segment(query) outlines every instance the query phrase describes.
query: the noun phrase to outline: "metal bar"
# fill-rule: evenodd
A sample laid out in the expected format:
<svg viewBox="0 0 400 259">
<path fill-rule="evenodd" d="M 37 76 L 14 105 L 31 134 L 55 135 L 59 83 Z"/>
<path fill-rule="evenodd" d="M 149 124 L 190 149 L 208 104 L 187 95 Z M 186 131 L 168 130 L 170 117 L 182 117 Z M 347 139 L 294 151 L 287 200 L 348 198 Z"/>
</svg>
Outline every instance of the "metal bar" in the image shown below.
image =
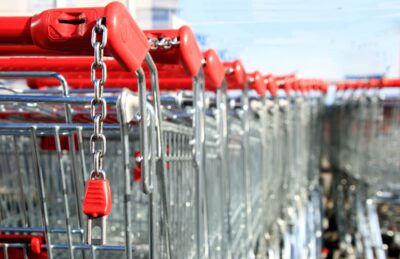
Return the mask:
<svg viewBox="0 0 400 259">
<path fill-rule="evenodd" d="M 48 232 L 49 226 L 49 220 L 47 207 L 46 194 L 42 169 L 40 163 L 40 156 L 38 148 L 36 129 L 34 125 L 31 129 L 32 131 L 31 140 L 33 149 L 32 156 L 33 163 L 34 169 L 36 174 L 40 197 L 42 218 L 42 223 L 44 227 L 44 234 L 46 238 L 46 243 L 48 250 L 48 255 L 50 259 L 52 258 L 52 250 L 50 246 L 52 243 L 52 239 L 50 233 Z"/>
<path fill-rule="evenodd" d="M 58 160 L 58 168 L 60 176 L 63 198 L 64 206 L 65 220 L 67 233 L 67 237 L 69 248 L 70 258 L 73 259 L 74 257 L 74 252 L 72 248 L 72 238 L 71 234 L 70 215 L 69 205 L 67 191 L 64 166 L 62 161 L 62 155 L 59 131 L 59 128 L 56 127 L 54 131 L 54 135 L 56 147 L 57 156 Z M 78 226 L 81 227 L 81 225 Z M 80 201 L 79 199 L 78 202 Z"/>
<path fill-rule="evenodd" d="M 26 95 L 0 95 L 0 103 L 14 102 L 23 103 L 55 103 L 66 104 L 77 105 L 82 104 L 89 105 L 92 97 L 86 96 L 48 96 Z M 105 97 L 107 104 L 116 105 L 119 97 L 113 96 L 107 96 Z"/>
</svg>

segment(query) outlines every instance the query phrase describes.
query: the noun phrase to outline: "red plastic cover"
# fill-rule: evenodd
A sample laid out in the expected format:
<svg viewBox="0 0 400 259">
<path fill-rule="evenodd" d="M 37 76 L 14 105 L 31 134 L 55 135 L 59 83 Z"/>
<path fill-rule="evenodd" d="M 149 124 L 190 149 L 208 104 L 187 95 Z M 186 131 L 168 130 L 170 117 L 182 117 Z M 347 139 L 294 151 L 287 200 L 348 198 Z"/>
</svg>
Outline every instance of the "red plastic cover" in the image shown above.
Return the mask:
<svg viewBox="0 0 400 259">
<path fill-rule="evenodd" d="M 264 83 L 264 81 L 262 75 L 259 71 L 255 71 L 255 72 L 248 74 L 247 75 L 249 79 L 249 86 L 250 88 L 255 90 L 260 96 L 264 96 L 266 91 L 266 87 Z"/>
<path fill-rule="evenodd" d="M 121 65 L 125 70 L 133 72 L 140 67 L 149 49 L 149 44 L 146 37 L 137 25 L 125 7 L 120 2 L 113 2 L 102 8 L 69 8 L 51 9 L 34 16 L 30 19 L 25 17 L 23 20 L 17 17 L 2 18 L 4 26 L 17 22 L 20 28 L 15 28 L 20 35 L 15 38 L 15 42 L 8 42 L 8 44 L 22 45 L 30 42 L 30 37 L 33 44 L 43 49 L 50 50 L 61 51 L 68 55 L 93 55 L 93 50 L 91 43 L 91 31 L 98 18 L 103 18 L 108 31 L 108 42 L 105 53 L 114 57 Z M 10 36 L 10 34 L 0 26 L 0 36 Z M 26 28 L 29 24 L 30 20 L 30 31 Z M 10 24 L 4 24 L 6 20 Z M 11 41 L 11 37 L 6 40 Z"/>
<path fill-rule="evenodd" d="M 172 39 L 177 37 L 180 43 L 177 47 L 172 46 L 171 48 L 166 49 L 162 48 L 158 48 L 155 50 L 151 50 L 150 52 L 153 58 L 156 63 L 165 64 L 170 64 L 181 65 L 188 76 L 196 76 L 199 72 L 202 62 L 203 56 L 197 42 L 196 38 L 189 26 L 184 26 L 177 30 L 149 30 L 143 31 L 149 39 L 155 38 L 159 40 L 166 37 Z M 160 71 L 160 73 L 163 68 L 158 67 Z M 176 77 L 176 74 L 171 76 Z"/>
<path fill-rule="evenodd" d="M 293 86 L 297 87 L 296 86 L 294 83 L 296 81 L 295 79 L 295 75 L 288 75 L 284 76 L 279 76 L 275 77 L 275 78 L 278 88 L 283 89 L 288 96 L 292 90 Z"/>
<path fill-rule="evenodd" d="M 226 78 L 228 83 L 228 89 L 243 89 L 245 85 L 247 78 L 245 70 L 243 65 L 241 61 L 239 60 L 235 60 L 230 62 L 225 62 L 223 63 L 225 67 L 226 74 Z"/>
<path fill-rule="evenodd" d="M 203 53 L 205 62 L 204 66 L 204 70 L 206 82 L 206 89 L 213 90 L 215 90 L 222 85 L 223 80 L 225 76 L 225 67 L 224 67 L 215 50 L 211 49 L 209 49 Z"/>
<path fill-rule="evenodd" d="M 271 74 L 264 76 L 264 83 L 266 86 L 266 87 L 270 93 L 273 97 L 277 96 L 277 87 L 274 76 Z"/>
<path fill-rule="evenodd" d="M 83 204 L 83 212 L 87 215 L 93 218 L 101 217 L 110 214 L 112 208 L 112 204 L 110 184 L 107 179 L 89 179 L 86 184 L 86 186 Z"/>
</svg>

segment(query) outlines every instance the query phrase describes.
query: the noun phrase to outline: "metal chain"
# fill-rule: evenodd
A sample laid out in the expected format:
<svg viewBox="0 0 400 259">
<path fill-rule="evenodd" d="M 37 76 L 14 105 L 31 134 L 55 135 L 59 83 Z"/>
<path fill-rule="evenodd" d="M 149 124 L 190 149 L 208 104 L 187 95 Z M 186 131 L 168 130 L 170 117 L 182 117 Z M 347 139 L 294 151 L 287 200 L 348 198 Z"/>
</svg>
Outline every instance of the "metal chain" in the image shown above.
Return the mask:
<svg viewBox="0 0 400 259">
<path fill-rule="evenodd" d="M 96 20 L 96 24 L 93 28 L 91 38 L 91 44 L 94 50 L 94 60 L 91 66 L 91 80 L 94 86 L 94 96 L 91 102 L 91 114 L 94 124 L 94 131 L 90 138 L 90 151 L 93 156 L 93 169 L 91 172 L 90 178 L 98 178 L 100 177 L 105 178 L 105 173 L 103 170 L 103 159 L 106 153 L 106 138 L 103 132 L 103 124 L 107 116 L 107 104 L 105 99 L 103 96 L 103 90 L 107 77 L 107 69 L 106 64 L 104 61 L 104 50 L 107 44 L 107 30 L 106 26 L 102 24 L 102 19 L 100 18 Z M 99 69 L 101 72 L 101 77 L 96 74 Z"/>
<path fill-rule="evenodd" d="M 150 48 L 152 50 L 156 50 L 160 48 L 163 49 L 169 49 L 173 47 L 178 47 L 180 43 L 180 42 L 177 36 L 173 38 L 165 37 L 160 39 L 156 38 L 149 38 Z"/>
</svg>

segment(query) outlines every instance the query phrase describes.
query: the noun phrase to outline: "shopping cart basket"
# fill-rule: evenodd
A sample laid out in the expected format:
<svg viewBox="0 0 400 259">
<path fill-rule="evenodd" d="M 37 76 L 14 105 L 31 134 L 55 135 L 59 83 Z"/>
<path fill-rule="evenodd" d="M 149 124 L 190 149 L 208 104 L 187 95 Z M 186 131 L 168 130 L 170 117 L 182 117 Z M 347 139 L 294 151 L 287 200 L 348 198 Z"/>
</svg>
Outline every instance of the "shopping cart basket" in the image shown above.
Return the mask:
<svg viewBox="0 0 400 259">
<path fill-rule="evenodd" d="M 240 112 L 242 105 L 248 108 L 248 103 L 244 103 L 233 96 L 230 89 L 245 89 L 245 85 L 247 84 L 247 80 L 243 65 L 239 60 L 231 62 L 224 63 L 226 70 L 226 77 L 228 89 L 229 106 L 227 121 L 228 127 L 228 131 L 227 148 L 228 146 L 227 158 L 229 162 L 228 167 L 229 184 L 228 189 L 229 231 L 230 247 L 232 252 L 234 251 L 235 258 L 239 258 L 246 257 L 250 251 L 249 228 L 249 220 L 248 195 L 247 191 L 248 181 L 246 170 L 246 151 L 244 143 L 244 137 L 245 131 Z M 247 95 L 247 91 L 243 91 L 243 97 Z"/>
<path fill-rule="evenodd" d="M 266 169 L 264 193 L 265 195 L 266 211 L 264 215 L 266 230 L 265 228 L 266 233 L 269 256 L 275 258 L 280 256 L 280 226 L 281 208 L 282 204 L 280 200 L 280 189 L 282 185 L 283 176 L 282 169 L 282 154 L 280 141 L 282 141 L 281 135 L 283 132 L 280 127 L 280 115 L 278 93 L 277 85 L 272 74 L 264 77 L 264 82 L 269 93 L 269 98 L 266 99 L 266 107 L 267 111 L 266 116 L 266 122 L 267 124 L 265 128 L 266 134 Z"/>
<path fill-rule="evenodd" d="M 248 150 L 249 184 L 248 189 L 250 197 L 251 215 L 251 223 L 250 230 L 252 234 L 251 247 L 256 250 L 256 247 L 261 245 L 262 237 L 264 233 L 265 229 L 263 218 L 266 210 L 266 206 L 263 194 L 263 185 L 265 178 L 266 170 L 265 157 L 266 141 L 265 137 L 266 119 L 266 108 L 265 99 L 266 87 L 262 76 L 260 72 L 257 71 L 247 75 L 249 82 L 249 87 L 252 91 L 248 94 L 252 92 L 256 94 L 249 103 L 250 109 L 249 115 L 248 142 Z"/>
<path fill-rule="evenodd" d="M 225 74 L 225 69 L 217 54 L 213 49 L 204 52 L 204 65 L 206 97 L 206 105 L 205 130 L 205 194 L 207 203 L 208 221 L 208 238 L 210 258 L 227 258 L 232 255 L 228 245 L 228 220 L 226 197 L 229 194 L 225 193 L 227 189 L 226 182 L 228 178 L 226 151 L 227 152 L 226 140 L 227 136 L 227 102 Z"/>
<path fill-rule="evenodd" d="M 159 71 L 159 81 L 165 97 L 175 99 L 179 106 L 172 107 L 164 106 L 165 120 L 169 121 L 168 130 L 164 130 L 164 137 L 166 145 L 167 159 L 167 172 L 172 175 L 167 181 L 166 188 L 168 192 L 168 201 L 170 217 L 171 235 L 175 237 L 171 242 L 171 253 L 173 258 L 207 258 L 209 253 L 208 244 L 207 211 L 207 202 L 204 196 L 205 191 L 204 178 L 205 158 L 204 160 L 205 134 L 204 74 L 202 66 L 203 57 L 193 33 L 189 27 L 185 26 L 177 30 L 151 30 L 145 32 L 151 43 L 151 53 Z"/>
<path fill-rule="evenodd" d="M 264 165 L 265 145 L 265 136 L 263 130 L 263 125 L 262 118 L 265 118 L 265 86 L 261 74 L 257 72 L 247 75 L 244 70 L 243 66 L 239 60 L 225 63 L 228 88 L 228 96 L 230 104 L 230 109 L 228 113 L 228 159 L 231 163 L 228 167 L 229 183 L 229 218 L 230 222 L 229 227 L 231 249 L 235 248 L 234 258 L 239 258 L 253 255 L 259 252 L 258 247 L 261 236 L 264 231 L 263 213 L 265 205 L 262 193 L 265 169 Z M 253 88 L 257 93 L 251 104 L 249 93 Z"/>
<path fill-rule="evenodd" d="M 282 153 L 280 155 L 282 160 L 275 163 L 282 163 L 275 168 L 281 169 L 282 179 L 282 187 L 278 192 L 283 198 L 281 204 L 281 218 L 280 223 L 283 241 L 282 256 L 286 258 L 297 257 L 311 257 L 309 246 L 310 242 L 317 243 L 312 238 L 320 228 L 318 225 L 308 213 L 314 213 L 319 207 L 315 209 L 313 203 L 317 203 L 319 196 L 312 198 L 313 189 L 318 181 L 319 163 L 319 153 L 310 152 L 310 146 L 312 137 L 321 136 L 315 122 L 316 117 L 312 116 L 313 105 L 317 105 L 320 101 L 314 102 L 308 89 L 311 81 L 299 80 L 291 76 L 275 77 L 275 82 L 280 88 L 284 90 L 285 95 L 280 97 L 278 102 L 280 113 L 280 127 L 282 131 L 279 139 Z M 314 156 L 314 163 L 310 162 Z M 319 193 L 316 190 L 314 196 Z M 315 135 L 310 135 L 313 131 Z"/>
<path fill-rule="evenodd" d="M 7 46 L 2 49 L 9 48 L 7 55 L 32 54 L 90 55 L 90 36 L 98 14 L 109 21 L 118 21 L 113 17 L 126 17 L 124 27 L 130 30 L 132 39 L 137 47 L 131 52 L 132 48 L 125 48 L 124 43 L 128 44 L 130 39 L 119 42 L 119 23 L 109 23 L 108 35 L 103 35 L 103 48 L 108 38 L 107 55 L 111 54 L 126 69 L 137 73 L 139 81 L 139 98 L 127 91 L 123 91 L 105 98 L 116 108 L 109 110 L 110 118 L 104 124 L 104 135 L 109 138 L 109 152 L 115 159 L 115 163 L 105 162 L 104 168 L 113 172 L 108 178 L 113 190 L 114 213 L 108 215 L 110 238 L 106 245 L 86 245 L 83 238 L 86 234 L 81 209 L 81 197 L 83 190 L 88 158 L 83 146 L 89 140 L 87 133 L 91 116 L 86 106 L 92 102 L 90 97 L 77 93 L 70 93 L 62 77 L 53 73 L 23 72 L 3 73 L 2 77 L 58 77 L 64 87 L 62 91 L 45 91 L 5 89 L 11 94 L 3 95 L 3 123 L 2 128 L 3 140 L 8 143 L 13 138 L 14 152 L 2 153 L 8 164 L 4 164 L 3 170 L 10 169 L 11 163 L 26 162 L 24 167 L 18 167 L 21 177 L 18 183 L 22 195 L 14 197 L 4 209 L 11 208 L 21 212 L 23 220 L 4 219 L 2 233 L 3 253 L 4 257 L 32 254 L 32 246 L 24 246 L 33 240 L 43 244 L 34 246 L 47 256 L 81 257 L 85 253 L 90 253 L 93 257 L 102 255 L 106 251 L 116 252 L 129 258 L 136 253 L 154 256 L 155 242 L 153 232 L 160 223 L 155 221 L 152 208 L 151 195 L 145 197 L 139 192 L 135 193 L 132 189 L 138 188 L 131 179 L 135 156 L 129 147 L 129 143 L 146 156 L 136 157 L 142 171 L 143 191 L 149 194 L 153 189 L 150 175 L 154 174 L 156 153 L 155 142 L 161 143 L 154 132 L 157 113 L 146 101 L 144 74 L 140 68 L 141 62 L 145 59 L 149 61 L 147 40 L 131 19 L 125 8 L 117 3 L 113 3 L 104 8 L 64 9 L 49 10 L 31 18 L 8 18 L 15 26 L 15 30 L 4 32 L 1 42 L 5 44 L 28 44 L 24 46 Z M 131 122 L 136 112 L 141 115 L 146 123 L 139 122 L 140 130 L 135 129 Z M 46 34 L 48 25 L 59 33 L 55 41 Z M 10 175 L 3 171 L 4 183 L 9 184 L 16 183 Z M 94 233 L 96 238 L 105 236 L 105 224 L 102 233 Z M 27 233 L 33 234 L 33 239 L 20 238 Z M 24 28 L 32 22 L 34 28 L 29 31 Z M 11 153 L 15 157 L 14 161 L 7 159 Z M 140 206 L 140 201 L 145 201 L 145 206 Z M 165 232 L 157 237 L 167 237 Z M 92 214 L 92 220 L 96 220 L 96 215 Z M 157 101 L 157 91 L 153 95 Z M 9 247 L 21 248 L 10 250 Z M 23 104 L 16 107 L 14 103 Z M 129 137 L 136 139 L 130 142 Z M 63 111 L 65 105 L 65 116 Z"/>
</svg>

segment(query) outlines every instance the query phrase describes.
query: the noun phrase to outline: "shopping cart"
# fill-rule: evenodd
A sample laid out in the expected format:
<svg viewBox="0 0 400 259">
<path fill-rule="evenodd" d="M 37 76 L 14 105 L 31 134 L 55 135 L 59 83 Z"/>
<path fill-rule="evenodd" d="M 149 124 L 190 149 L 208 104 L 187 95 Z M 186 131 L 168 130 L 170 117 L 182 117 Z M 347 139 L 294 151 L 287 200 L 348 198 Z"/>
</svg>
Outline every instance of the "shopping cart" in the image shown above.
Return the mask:
<svg viewBox="0 0 400 259">
<path fill-rule="evenodd" d="M 49 10 L 33 17 L 15 18 L 3 18 L 16 26 L 11 30 L 4 29 L 0 42 L 11 46 L 3 46 L 3 53 L 9 56 L 20 55 L 28 56 L 43 55 L 91 55 L 90 35 L 95 35 L 98 25 L 102 28 L 100 32 L 107 33 L 103 37 L 102 48 L 108 42 L 106 53 L 113 56 L 124 69 L 137 73 L 138 79 L 139 97 L 127 90 L 106 91 L 104 99 L 111 107 L 102 106 L 104 119 L 106 110 L 109 116 L 98 130 L 108 139 L 108 153 L 114 161 L 104 161 L 104 170 L 111 173 L 107 177 L 113 191 L 112 198 L 104 197 L 113 203 L 113 212 L 107 218 L 108 226 L 105 225 L 105 217 L 100 217 L 101 233 L 94 227 L 92 237 L 90 222 L 96 224 L 98 212 L 84 211 L 90 215 L 87 228 L 82 212 L 82 200 L 85 179 L 90 183 L 95 178 L 105 184 L 103 171 L 97 171 L 104 179 L 97 179 L 97 175 L 87 174 L 91 153 L 83 148 L 91 145 L 94 150 L 99 145 L 90 140 L 95 138 L 87 133 L 94 130 L 90 123 L 92 115 L 89 108 L 93 99 L 86 95 L 87 91 L 70 90 L 64 78 L 57 73 L 39 72 L 2 72 L 1 76 L 8 78 L 54 78 L 61 81 L 62 89 L 36 90 L 3 87 L 2 103 L 2 142 L 13 149 L 2 151 L 2 181 L 6 203 L 2 203 L 2 256 L 6 258 L 29 256 L 41 258 L 53 257 L 114 256 L 132 257 L 143 256 L 155 257 L 157 238 L 168 243 L 167 224 L 155 216 L 152 192 L 157 183 L 153 178 L 156 172 L 160 172 L 164 163 L 160 157 L 162 142 L 156 135 L 160 135 L 158 93 L 154 78 L 155 70 L 151 69 L 153 93 L 153 106 L 147 102 L 144 74 L 139 65 L 145 60 L 151 66 L 151 58 L 147 55 L 148 47 L 147 39 L 121 4 L 112 3 L 104 8 L 62 9 Z M 130 38 L 119 42 L 120 26 L 114 16 L 125 17 L 123 27 L 131 31 Z M 134 183 L 132 173 L 135 165 L 141 172 L 137 180 L 144 184 Z M 47 26 L 58 33 L 56 39 L 47 35 Z M 17 176 L 8 172 L 17 165 Z M 116 23 L 103 24 L 100 17 Z M 84 207 L 93 205 L 90 200 L 85 200 Z M 137 47 L 133 50 L 125 47 L 123 43 Z M 107 80 L 104 67 L 101 82 Z M 160 229 L 163 225 L 162 233 L 156 236 L 155 231 Z M 24 29 L 31 24 L 35 25 L 30 30 Z M 161 206 L 161 211 L 165 214 L 165 206 Z M 168 255 L 168 247 L 162 247 L 167 251 L 163 254 Z M 140 150 L 140 155 L 135 154 L 134 150 Z M 95 93 L 100 97 L 102 91 Z M 101 56 L 96 56 L 98 63 Z M 16 189 L 21 194 L 16 196 Z M 77 61 L 71 58 L 72 63 Z"/>
<path fill-rule="evenodd" d="M 122 4 L 112 3 L 100 8 L 52 9 L 30 17 L 0 17 L 0 144 L 0 258 L 253 258 L 257 257 L 318 258 L 315 252 L 320 246 L 320 192 L 318 187 L 324 89 L 324 82 L 316 80 L 298 80 L 293 75 L 281 77 L 263 76 L 259 71 L 247 74 L 240 60 L 222 63 L 214 50 L 202 53 L 189 26 L 166 30 L 140 30 Z M 380 129 L 398 127 L 398 120 L 392 126 L 375 122 L 385 111 L 381 101 L 373 102 L 372 115 L 349 101 L 345 103 L 352 113 L 339 113 L 338 119 L 353 123 L 357 131 L 375 123 L 376 127 L 353 139 L 352 131 L 339 126 L 340 144 L 334 147 L 341 153 L 335 158 L 341 167 L 352 164 L 351 176 L 361 180 L 361 170 L 373 175 L 356 156 L 348 156 L 352 151 L 364 152 L 368 159 L 378 155 L 372 145 L 365 145 L 365 139 L 382 140 L 376 136 Z M 357 203 L 365 198 L 360 195 L 353 203 L 360 207 L 358 216 L 366 224 L 367 213 L 373 214 L 373 208 Z M 370 177 L 367 184 L 387 188 L 374 177 Z M 390 118 L 398 118 L 398 112 L 392 112 Z M 353 121 L 359 111 L 364 116 Z M 285 94 L 277 94 L 280 86 Z M 382 167 L 378 158 L 375 167 Z M 396 173 L 387 173 L 396 180 Z"/>
<path fill-rule="evenodd" d="M 197 70 L 197 77 L 193 78 L 181 72 L 175 67 L 170 75 L 160 70 L 160 87 L 165 90 L 162 98 L 175 99 L 182 106 L 177 110 L 177 106 L 171 112 L 172 118 L 184 119 L 190 125 L 194 124 L 193 138 L 185 146 L 195 145 L 195 156 L 199 159 L 198 163 L 204 166 L 203 171 L 197 164 L 193 165 L 197 172 L 196 186 L 189 187 L 188 191 L 198 188 L 198 210 L 195 217 L 189 218 L 182 218 L 182 213 L 178 211 L 175 217 L 177 221 L 183 222 L 195 219 L 197 240 L 195 246 L 200 258 L 208 257 L 213 258 L 226 258 L 229 253 L 227 235 L 227 215 L 225 199 L 226 167 L 227 160 L 225 159 L 226 139 L 226 113 L 227 109 L 226 90 L 223 82 L 225 71 L 215 51 L 209 50 L 203 53 L 204 60 L 198 64 L 203 64 L 205 82 L 203 86 L 202 69 Z M 193 240 L 194 235 L 177 240 L 176 247 L 177 251 L 186 249 L 190 252 L 189 245 L 181 245 Z M 187 66 L 186 71 L 190 71 L 190 66 L 194 66 L 191 59 L 180 61 Z M 174 97 L 177 89 L 184 90 Z M 176 197 L 181 200 L 182 193 L 177 193 Z M 187 38 L 185 35 L 178 38 Z M 177 254 L 177 257 L 186 256 Z M 203 151 L 203 155 L 198 154 Z M 183 190 L 188 187 L 183 186 Z M 188 202 L 185 202 L 186 207 Z"/>
<path fill-rule="evenodd" d="M 251 242 L 251 246 L 257 255 L 258 254 L 263 239 L 262 235 L 265 233 L 265 229 L 263 217 L 266 211 L 266 205 L 263 194 L 266 169 L 265 157 L 266 149 L 266 134 L 265 130 L 266 126 L 266 102 L 265 97 L 266 91 L 266 87 L 264 83 L 263 77 L 259 71 L 247 74 L 247 76 L 249 83 L 249 111 L 248 118 L 249 122 L 248 135 L 248 150 L 249 184 L 248 189 L 250 197 L 251 215 L 250 214 L 251 222 L 250 229 L 252 238 Z"/>
<path fill-rule="evenodd" d="M 354 254 L 368 258 L 385 258 L 385 253 L 382 245 L 381 232 L 376 207 L 382 192 L 390 196 L 397 192 L 398 181 L 396 175 L 400 168 L 397 159 L 391 159 L 398 156 L 398 148 L 394 148 L 398 142 L 398 116 L 396 110 L 398 110 L 398 92 L 391 92 L 385 100 L 382 94 L 387 91 L 380 89 L 398 85 L 396 80 L 380 79 L 371 79 L 366 81 L 350 81 L 337 84 L 336 105 L 330 109 L 331 124 L 330 125 L 333 150 L 331 160 L 337 163 L 337 183 L 338 187 L 335 191 L 335 196 L 339 198 L 337 204 L 337 215 L 339 222 L 343 225 L 339 230 L 343 250 L 347 253 L 353 242 L 357 245 Z M 349 208 L 343 209 L 339 202 L 351 204 Z M 349 185 L 350 191 L 345 190 Z"/>
<path fill-rule="evenodd" d="M 227 192 L 226 181 L 228 177 L 226 153 L 227 149 L 226 141 L 227 135 L 227 103 L 225 75 L 225 68 L 214 50 L 210 49 L 204 53 L 204 65 L 206 97 L 205 137 L 205 183 L 208 218 L 208 242 L 210 258 L 228 258 L 232 256 L 228 244 L 228 224 L 227 219 L 228 213 L 226 200 Z"/>
<path fill-rule="evenodd" d="M 227 146 L 228 150 L 227 154 L 229 183 L 228 189 L 229 231 L 229 240 L 230 248 L 236 258 L 242 258 L 247 256 L 251 252 L 249 234 L 250 218 L 250 212 L 248 204 L 248 173 L 246 170 L 246 160 L 248 151 L 245 144 L 246 129 L 242 119 L 243 114 L 247 112 L 248 106 L 248 95 L 247 80 L 243 65 L 240 60 L 224 63 L 226 70 L 226 75 L 229 103 L 229 107 L 227 119 L 228 131 Z M 232 95 L 232 89 L 244 90 L 241 96 L 243 99 L 242 101 L 239 96 Z"/>
<path fill-rule="evenodd" d="M 283 141 L 281 135 L 283 132 L 280 127 L 280 116 L 277 83 L 276 85 L 274 75 L 268 75 L 264 77 L 264 82 L 269 93 L 269 98 L 266 99 L 266 110 L 267 108 L 266 120 L 267 124 L 265 129 L 266 131 L 266 170 L 264 191 L 266 207 L 265 219 L 266 233 L 268 248 L 268 255 L 272 258 L 280 258 L 280 234 L 281 230 L 279 225 L 281 214 L 280 189 L 282 185 L 283 174 L 282 171 L 282 146 L 279 141 Z"/>
<path fill-rule="evenodd" d="M 152 54 L 159 69 L 160 84 L 164 90 L 164 94 L 176 99 L 181 106 L 168 111 L 173 118 L 186 121 L 186 127 L 192 135 L 183 146 L 193 152 L 191 159 L 191 168 L 182 172 L 183 184 L 181 188 L 176 189 L 176 179 L 171 178 L 168 187 L 170 191 L 171 228 L 178 231 L 172 235 L 179 237 L 172 246 L 176 253 L 172 252 L 174 258 L 208 258 L 210 254 L 209 216 L 207 195 L 209 191 L 206 179 L 206 164 L 207 158 L 205 153 L 206 143 L 206 130 L 209 120 L 205 117 L 206 112 L 203 61 L 203 55 L 200 51 L 194 35 L 189 28 L 185 26 L 178 30 L 167 30 L 145 31 L 152 43 Z M 214 121 L 212 121 L 210 130 L 216 130 Z M 183 125 L 177 125 L 180 129 Z M 173 200 L 177 201 L 174 206 Z"/>
<path fill-rule="evenodd" d="M 274 108 L 270 109 L 270 113 L 275 119 L 280 118 L 278 129 L 284 132 L 277 132 L 277 145 L 282 160 L 276 159 L 274 168 L 279 170 L 281 178 L 276 180 L 281 183 L 282 188 L 272 191 L 271 197 L 275 197 L 273 193 L 277 193 L 278 197 L 283 197 L 280 206 L 280 215 L 271 220 L 279 222 L 280 230 L 283 241 L 283 247 L 280 253 L 284 258 L 313 258 L 314 250 L 311 250 L 311 246 L 319 246 L 320 240 L 321 220 L 318 214 L 320 210 L 320 196 L 318 188 L 319 160 L 319 150 L 310 148 L 314 137 L 318 140 L 321 128 L 314 122 L 319 118 L 312 113 L 318 114 L 323 96 L 319 91 L 315 97 L 310 90 L 315 83 L 318 91 L 326 87 L 322 81 L 304 80 L 296 79 L 291 75 L 289 76 L 274 77 L 274 83 L 282 89 L 285 94 L 280 96 L 277 102 L 279 109 L 279 117 L 274 112 Z M 275 249 L 274 253 L 279 254 Z M 319 235 L 318 240 L 315 236 Z"/>
</svg>

